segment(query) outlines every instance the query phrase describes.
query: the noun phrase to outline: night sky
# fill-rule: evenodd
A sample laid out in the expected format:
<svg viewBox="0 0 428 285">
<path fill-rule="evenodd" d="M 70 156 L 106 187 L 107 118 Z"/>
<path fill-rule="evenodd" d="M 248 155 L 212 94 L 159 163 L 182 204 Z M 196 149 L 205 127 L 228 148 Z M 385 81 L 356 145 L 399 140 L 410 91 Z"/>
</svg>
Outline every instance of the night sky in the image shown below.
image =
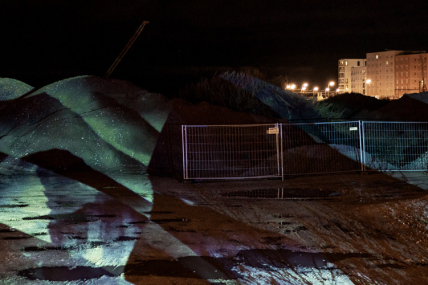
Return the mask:
<svg viewBox="0 0 428 285">
<path fill-rule="evenodd" d="M 423 1 L 296 1 L 292 1 L 176 0 L 162 0 L 94 1 L 86 0 L 64 1 L 15 0 L 0 2 L 0 20 L 1 52 L 0 77 L 13 77 L 36 87 L 73 76 L 87 74 L 102 76 L 107 70 L 143 21 L 149 21 L 140 36 L 110 77 L 128 80 L 150 91 L 170 93 L 189 82 L 203 76 L 244 66 L 253 66 L 270 75 L 288 75 L 291 81 L 298 83 L 305 81 L 322 86 L 327 81 L 337 79 L 337 60 L 341 58 L 364 58 L 366 52 L 382 51 L 386 49 L 428 50 L 428 37 L 427 4 Z"/>
</svg>

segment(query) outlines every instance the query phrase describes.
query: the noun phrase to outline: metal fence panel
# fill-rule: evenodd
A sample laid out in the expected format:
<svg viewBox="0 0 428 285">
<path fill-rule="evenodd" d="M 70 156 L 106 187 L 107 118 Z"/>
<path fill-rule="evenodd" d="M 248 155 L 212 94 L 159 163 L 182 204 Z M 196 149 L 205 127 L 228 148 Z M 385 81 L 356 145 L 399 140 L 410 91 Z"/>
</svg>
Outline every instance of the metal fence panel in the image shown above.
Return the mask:
<svg viewBox="0 0 428 285">
<path fill-rule="evenodd" d="M 428 122 L 369 122 L 351 121 L 349 122 L 285 124 L 248 125 L 213 126 L 182 126 L 183 137 L 183 179 L 230 179 L 264 177 L 280 177 L 286 175 L 300 174 L 344 172 L 364 170 L 399 171 L 428 171 Z"/>
<path fill-rule="evenodd" d="M 270 124 L 268 125 L 238 125 L 216 126 L 183 126 L 183 175 L 184 179 L 234 179 L 258 177 L 270 177 L 281 176 L 280 149 L 280 129 L 277 124 Z"/>
<path fill-rule="evenodd" d="M 362 122 L 363 126 L 363 137 L 364 153 L 363 162 L 366 167 L 375 170 L 398 171 L 414 171 L 427 170 L 428 156 L 428 123 L 424 122 Z"/>
<path fill-rule="evenodd" d="M 352 171 L 357 171 L 362 169 L 361 160 L 361 143 L 360 136 L 361 128 L 359 120 L 351 122 L 319 123 L 284 124 L 281 125 L 283 136 L 283 157 L 284 167 L 283 171 L 285 175 L 319 173 L 328 173 Z"/>
</svg>

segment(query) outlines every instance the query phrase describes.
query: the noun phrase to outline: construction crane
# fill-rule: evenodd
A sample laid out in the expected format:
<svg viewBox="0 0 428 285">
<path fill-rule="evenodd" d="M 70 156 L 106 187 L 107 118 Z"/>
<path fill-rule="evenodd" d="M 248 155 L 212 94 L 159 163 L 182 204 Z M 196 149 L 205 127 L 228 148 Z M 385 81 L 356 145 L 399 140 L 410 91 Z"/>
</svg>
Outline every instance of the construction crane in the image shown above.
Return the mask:
<svg viewBox="0 0 428 285">
<path fill-rule="evenodd" d="M 426 92 L 427 90 L 426 84 L 425 82 L 425 78 L 424 69 L 425 61 L 421 53 L 420 55 L 421 63 L 422 79 L 420 83 L 420 92 Z"/>
<path fill-rule="evenodd" d="M 111 74 L 122 59 L 133 44 L 138 37 L 145 26 L 145 25 L 149 23 L 148 21 L 143 21 L 143 22 L 134 34 L 127 44 L 113 63 L 110 67 L 106 73 L 103 78 L 107 79 Z"/>
</svg>

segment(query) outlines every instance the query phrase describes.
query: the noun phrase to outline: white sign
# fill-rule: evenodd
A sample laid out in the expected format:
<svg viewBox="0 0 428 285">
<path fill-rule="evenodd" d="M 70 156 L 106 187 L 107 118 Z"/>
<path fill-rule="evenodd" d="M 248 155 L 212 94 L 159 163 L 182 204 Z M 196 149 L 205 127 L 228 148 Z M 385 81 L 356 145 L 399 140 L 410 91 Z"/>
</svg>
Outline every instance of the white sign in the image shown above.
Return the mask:
<svg viewBox="0 0 428 285">
<path fill-rule="evenodd" d="M 279 129 L 275 127 L 273 128 L 269 128 L 267 132 L 267 134 L 278 134 L 279 133 Z"/>
<path fill-rule="evenodd" d="M 349 130 L 352 131 L 357 131 L 358 129 L 358 127 L 350 127 Z"/>
</svg>

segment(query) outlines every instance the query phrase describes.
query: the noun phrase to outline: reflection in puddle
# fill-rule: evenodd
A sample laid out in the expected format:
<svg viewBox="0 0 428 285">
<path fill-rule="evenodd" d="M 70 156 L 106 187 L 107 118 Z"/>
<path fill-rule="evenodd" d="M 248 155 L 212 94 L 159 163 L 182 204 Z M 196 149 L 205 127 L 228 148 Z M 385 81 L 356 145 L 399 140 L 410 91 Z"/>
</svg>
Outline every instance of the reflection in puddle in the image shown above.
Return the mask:
<svg viewBox="0 0 428 285">
<path fill-rule="evenodd" d="M 268 188 L 264 189 L 259 189 L 243 191 L 238 191 L 230 192 L 222 194 L 222 196 L 231 197 L 259 198 L 274 199 L 311 199 L 315 198 L 324 199 L 332 198 L 334 196 L 340 196 L 340 193 L 329 190 L 320 189 L 316 188 L 309 189 L 295 188 Z"/>
</svg>

